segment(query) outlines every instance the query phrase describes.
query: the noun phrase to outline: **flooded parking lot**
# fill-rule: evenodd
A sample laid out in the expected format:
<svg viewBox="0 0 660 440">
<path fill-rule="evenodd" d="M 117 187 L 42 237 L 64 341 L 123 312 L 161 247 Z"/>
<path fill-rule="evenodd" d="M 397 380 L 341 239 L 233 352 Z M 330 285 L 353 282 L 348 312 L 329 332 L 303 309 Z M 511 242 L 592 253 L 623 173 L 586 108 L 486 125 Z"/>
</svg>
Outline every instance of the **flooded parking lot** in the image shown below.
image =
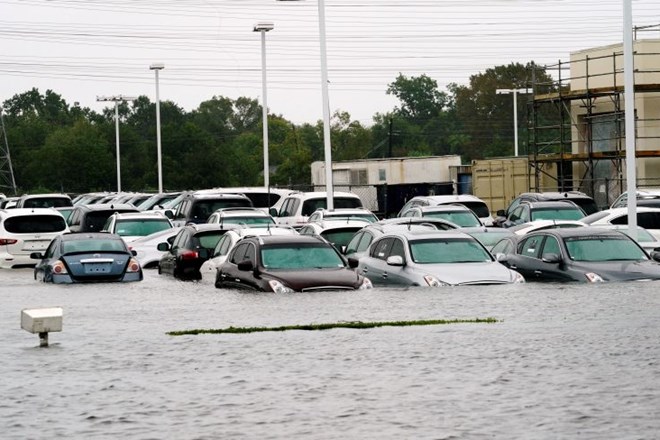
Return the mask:
<svg viewBox="0 0 660 440">
<path fill-rule="evenodd" d="M 611 438 L 626 439 L 655 438 L 660 428 L 660 305 L 658 281 L 585 285 L 535 284 L 424 289 L 300 293 L 281 295 L 220 290 L 205 284 L 175 281 L 148 270 L 141 283 L 61 286 L 36 283 L 29 269 L 0 271 L 1 404 L 2 439 L 51 438 L 321 438 Z M 381 321 L 467 318 L 497 318 L 496 324 L 460 324 L 418 327 L 387 327 L 363 330 L 342 329 L 229 335 L 168 336 L 166 332 L 176 330 L 289 325 L 346 321 Z M 50 334 L 50 347 L 39 348 L 38 337 L 20 329 L 21 309 L 60 305 L 64 310 L 64 332 Z"/>
</svg>

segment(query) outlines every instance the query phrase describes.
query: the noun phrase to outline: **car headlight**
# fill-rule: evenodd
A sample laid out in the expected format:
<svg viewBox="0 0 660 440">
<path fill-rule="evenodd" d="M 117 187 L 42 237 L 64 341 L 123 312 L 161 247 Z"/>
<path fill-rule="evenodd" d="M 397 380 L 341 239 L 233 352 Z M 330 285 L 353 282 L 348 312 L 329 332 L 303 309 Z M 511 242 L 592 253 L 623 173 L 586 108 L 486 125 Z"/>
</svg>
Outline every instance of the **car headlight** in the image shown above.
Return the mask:
<svg viewBox="0 0 660 440">
<path fill-rule="evenodd" d="M 358 289 L 361 290 L 372 289 L 373 287 L 372 282 L 366 277 L 364 277 L 362 283 L 359 287 Z"/>
<path fill-rule="evenodd" d="M 292 293 L 293 291 L 292 289 L 286 286 L 279 281 L 275 280 L 271 280 L 270 279 L 269 284 L 274 293 Z"/>
<path fill-rule="evenodd" d="M 425 282 L 431 287 L 437 287 L 448 286 L 449 284 L 443 282 L 438 279 L 434 276 L 430 275 L 425 275 L 424 278 Z"/>
<path fill-rule="evenodd" d="M 592 283 L 597 282 L 604 282 L 605 280 L 599 275 L 595 273 L 585 273 L 585 277 L 587 278 L 587 281 Z"/>
<path fill-rule="evenodd" d="M 513 282 L 515 284 L 524 283 L 526 282 L 523 276 L 519 273 L 515 271 L 512 271 L 514 279 Z"/>
</svg>

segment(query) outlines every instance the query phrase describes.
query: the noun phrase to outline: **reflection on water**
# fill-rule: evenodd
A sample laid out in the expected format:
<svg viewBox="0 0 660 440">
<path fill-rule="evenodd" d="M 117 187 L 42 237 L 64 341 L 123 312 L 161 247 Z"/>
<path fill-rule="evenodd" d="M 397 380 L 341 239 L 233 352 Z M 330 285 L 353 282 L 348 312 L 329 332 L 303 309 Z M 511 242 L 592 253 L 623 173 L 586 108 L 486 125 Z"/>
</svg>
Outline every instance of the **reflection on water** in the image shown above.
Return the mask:
<svg viewBox="0 0 660 440">
<path fill-rule="evenodd" d="M 300 438 L 655 438 L 660 427 L 660 347 L 660 303 L 657 282 L 595 285 L 525 285 L 303 293 L 280 295 L 219 290 L 208 284 L 175 281 L 149 270 L 142 283 L 58 286 L 33 282 L 31 270 L 0 271 L 0 374 L 2 439 L 51 438 Z M 166 331 L 237 326 L 271 326 L 348 321 L 374 321 L 495 317 L 500 323 L 413 327 L 169 337 Z M 38 337 L 20 329 L 20 311 L 24 308 L 60 306 L 64 309 L 64 332 L 50 334 L 51 347 L 38 349 Z"/>
</svg>

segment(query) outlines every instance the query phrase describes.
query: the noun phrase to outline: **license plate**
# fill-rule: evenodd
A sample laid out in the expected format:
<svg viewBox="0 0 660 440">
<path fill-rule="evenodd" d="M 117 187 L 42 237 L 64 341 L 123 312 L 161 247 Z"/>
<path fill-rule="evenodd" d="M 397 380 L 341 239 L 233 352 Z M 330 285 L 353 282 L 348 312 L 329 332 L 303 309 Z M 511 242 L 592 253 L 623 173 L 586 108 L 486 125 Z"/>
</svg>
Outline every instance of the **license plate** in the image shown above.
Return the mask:
<svg viewBox="0 0 660 440">
<path fill-rule="evenodd" d="M 84 265 L 85 273 L 88 274 L 94 274 L 109 273 L 111 270 L 111 264 L 105 263 L 88 263 Z"/>
<path fill-rule="evenodd" d="M 25 241 L 24 244 L 23 250 L 27 250 L 31 251 L 38 250 L 45 250 L 50 242 L 51 241 Z"/>
</svg>

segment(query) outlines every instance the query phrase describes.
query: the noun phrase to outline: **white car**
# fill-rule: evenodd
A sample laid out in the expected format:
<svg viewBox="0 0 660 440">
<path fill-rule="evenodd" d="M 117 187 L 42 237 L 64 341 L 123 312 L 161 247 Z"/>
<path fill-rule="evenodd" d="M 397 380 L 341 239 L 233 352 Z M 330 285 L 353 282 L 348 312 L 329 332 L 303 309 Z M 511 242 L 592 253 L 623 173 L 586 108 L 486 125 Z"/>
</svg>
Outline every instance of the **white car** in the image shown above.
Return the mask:
<svg viewBox="0 0 660 440">
<path fill-rule="evenodd" d="M 146 211 L 142 212 L 133 212 L 115 213 L 109 216 L 101 232 L 107 232 L 116 234 L 121 236 L 125 242 L 129 243 L 141 237 L 144 237 L 160 231 L 173 228 L 172 222 L 163 213 L 152 211 Z"/>
<path fill-rule="evenodd" d="M 357 220 L 362 219 L 373 223 L 379 220 L 377 216 L 371 211 L 365 208 L 342 208 L 330 210 L 323 208 L 319 208 L 308 218 L 308 222 L 320 222 L 324 220 L 331 220 L 346 219 Z"/>
<path fill-rule="evenodd" d="M 0 210 L 0 268 L 8 268 L 24 266 L 35 266 L 37 261 L 31 258 L 30 254 L 37 252 L 45 252 L 53 238 L 70 230 L 63 216 L 57 210 L 49 208 L 15 208 L 7 210 Z"/>
<path fill-rule="evenodd" d="M 157 267 L 160 260 L 167 251 L 161 251 L 157 249 L 159 243 L 167 242 L 171 245 L 174 239 L 182 227 L 175 227 L 164 230 L 139 238 L 128 243 L 129 249 L 136 251 L 135 257 L 144 269 Z"/>
<path fill-rule="evenodd" d="M 464 194 L 462 195 L 444 195 L 422 196 L 415 196 L 406 202 L 399 212 L 398 217 L 400 217 L 411 208 L 416 207 L 433 206 L 451 204 L 460 204 L 466 206 L 474 212 L 484 226 L 493 226 L 493 218 L 487 205 L 483 200 L 473 195 Z"/>
<path fill-rule="evenodd" d="M 345 251 L 348 244 L 356 233 L 365 227 L 373 223 L 366 219 L 351 218 L 349 219 L 337 219 L 325 220 L 318 222 L 311 222 L 299 229 L 300 235 L 318 235 L 324 238 L 334 246 L 339 251 L 343 253 Z"/>
<path fill-rule="evenodd" d="M 660 188 L 638 188 L 637 191 L 637 206 L 660 206 Z M 609 208 L 619 208 L 627 206 L 627 192 L 623 192 L 612 204 Z"/>
<path fill-rule="evenodd" d="M 214 284 L 216 280 L 217 269 L 226 259 L 229 253 L 234 247 L 238 241 L 247 236 L 284 235 L 298 235 L 297 231 L 291 227 L 272 225 L 256 225 L 253 227 L 238 227 L 228 231 L 221 237 L 216 246 L 211 257 L 202 264 L 200 271 L 202 278 L 202 282 Z"/>
<path fill-rule="evenodd" d="M 507 228 L 517 235 L 523 235 L 540 230 L 562 228 L 583 227 L 588 225 L 582 221 L 574 220 L 535 220 L 530 222 L 529 222 Z"/>
<path fill-rule="evenodd" d="M 628 225 L 628 207 L 613 208 L 595 213 L 579 220 L 591 226 L 608 225 Z M 643 228 L 660 240 L 660 208 L 640 207 L 636 209 L 637 215 L 637 225 Z"/>
<path fill-rule="evenodd" d="M 288 195 L 283 201 L 279 211 L 272 209 L 270 214 L 276 217 L 277 224 L 287 225 L 296 228 L 300 228 L 306 224 L 309 218 L 314 212 L 320 208 L 327 208 L 327 198 L 328 196 L 326 192 L 295 192 Z M 354 208 L 363 208 L 364 206 L 358 195 L 347 192 L 333 191 L 333 208 L 337 209 Z"/>
<path fill-rule="evenodd" d="M 269 214 L 258 208 L 241 207 L 237 208 L 224 208 L 217 210 L 209 216 L 206 223 L 213 223 L 222 224 L 226 223 L 243 224 L 247 226 L 258 225 L 275 225 L 276 223 L 273 217 Z"/>
</svg>

